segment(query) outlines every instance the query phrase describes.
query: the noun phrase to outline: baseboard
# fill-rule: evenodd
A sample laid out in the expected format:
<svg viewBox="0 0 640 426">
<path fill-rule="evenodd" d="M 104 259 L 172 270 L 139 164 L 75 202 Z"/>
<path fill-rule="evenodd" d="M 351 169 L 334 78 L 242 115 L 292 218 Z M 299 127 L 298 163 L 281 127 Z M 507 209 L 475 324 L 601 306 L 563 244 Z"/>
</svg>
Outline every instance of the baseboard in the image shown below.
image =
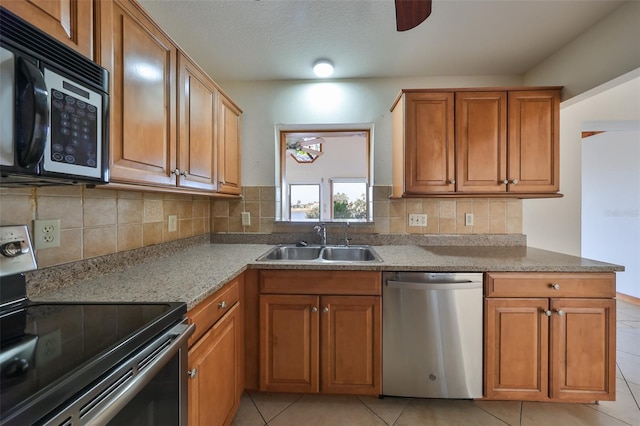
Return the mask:
<svg viewBox="0 0 640 426">
<path fill-rule="evenodd" d="M 616 294 L 616 298 L 632 304 L 640 306 L 640 298 L 639 298 L 621 293 L 617 292 Z"/>
</svg>

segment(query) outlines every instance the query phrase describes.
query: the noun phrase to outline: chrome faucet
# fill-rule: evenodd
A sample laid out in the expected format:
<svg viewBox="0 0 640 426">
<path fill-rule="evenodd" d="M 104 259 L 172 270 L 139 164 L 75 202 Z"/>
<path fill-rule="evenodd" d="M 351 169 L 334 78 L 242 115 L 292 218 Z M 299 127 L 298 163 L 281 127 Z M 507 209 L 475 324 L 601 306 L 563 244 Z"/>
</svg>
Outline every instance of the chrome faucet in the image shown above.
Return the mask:
<svg viewBox="0 0 640 426">
<path fill-rule="evenodd" d="M 349 243 L 350 239 L 348 237 L 348 231 L 351 223 L 347 222 L 346 223 L 344 235 L 344 242 L 346 247 L 349 247 Z"/>
<path fill-rule="evenodd" d="M 314 226 L 314 229 L 320 237 L 320 242 L 321 246 L 326 246 L 327 240 L 327 234 L 326 223 L 322 223 L 319 225 Z"/>
</svg>

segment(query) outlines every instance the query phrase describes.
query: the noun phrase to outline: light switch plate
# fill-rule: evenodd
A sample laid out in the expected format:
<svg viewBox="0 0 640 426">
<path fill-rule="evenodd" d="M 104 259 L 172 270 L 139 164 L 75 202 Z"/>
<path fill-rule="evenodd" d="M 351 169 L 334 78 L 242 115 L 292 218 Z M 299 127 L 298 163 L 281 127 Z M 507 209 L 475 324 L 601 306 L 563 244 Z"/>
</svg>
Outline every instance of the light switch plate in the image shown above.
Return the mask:
<svg viewBox="0 0 640 426">
<path fill-rule="evenodd" d="M 473 226 L 474 223 L 473 218 L 473 213 L 465 213 L 465 226 Z"/>
<path fill-rule="evenodd" d="M 419 226 L 426 227 L 427 225 L 427 214 L 409 214 L 409 226 Z"/>
<path fill-rule="evenodd" d="M 169 215 L 168 218 L 168 232 L 176 232 L 177 230 L 177 215 Z"/>
<path fill-rule="evenodd" d="M 241 212 L 242 224 L 244 226 L 250 226 L 251 224 L 251 217 L 250 212 Z"/>
</svg>

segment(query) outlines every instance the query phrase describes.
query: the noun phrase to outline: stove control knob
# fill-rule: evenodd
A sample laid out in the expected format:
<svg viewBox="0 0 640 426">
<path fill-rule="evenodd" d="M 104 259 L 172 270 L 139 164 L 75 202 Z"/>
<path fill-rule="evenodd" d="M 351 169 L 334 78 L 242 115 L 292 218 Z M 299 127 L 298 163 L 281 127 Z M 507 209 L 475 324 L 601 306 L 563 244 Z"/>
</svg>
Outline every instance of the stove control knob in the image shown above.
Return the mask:
<svg viewBox="0 0 640 426">
<path fill-rule="evenodd" d="M 22 375 L 26 373 L 29 369 L 29 360 L 22 358 L 15 357 L 7 363 L 6 363 L 2 371 L 2 376 L 8 378 L 17 377 Z"/>
<path fill-rule="evenodd" d="M 0 252 L 3 256 L 8 257 L 15 257 L 28 252 L 28 247 L 22 245 L 21 241 L 11 241 L 13 242 L 6 243 L 0 246 Z"/>
</svg>

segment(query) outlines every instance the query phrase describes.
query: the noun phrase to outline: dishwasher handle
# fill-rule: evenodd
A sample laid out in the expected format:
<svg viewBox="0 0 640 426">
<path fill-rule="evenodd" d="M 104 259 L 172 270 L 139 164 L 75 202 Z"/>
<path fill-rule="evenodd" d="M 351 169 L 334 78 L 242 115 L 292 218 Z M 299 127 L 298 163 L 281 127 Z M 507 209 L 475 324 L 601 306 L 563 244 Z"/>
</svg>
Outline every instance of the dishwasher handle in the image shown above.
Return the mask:
<svg viewBox="0 0 640 426">
<path fill-rule="evenodd" d="M 482 288 L 482 281 L 475 281 L 467 280 L 463 281 L 447 282 L 440 283 L 436 282 L 431 282 L 427 283 L 421 282 L 412 282 L 387 280 L 386 286 L 390 288 L 418 290 L 426 291 L 427 290 L 458 290 Z"/>
</svg>

